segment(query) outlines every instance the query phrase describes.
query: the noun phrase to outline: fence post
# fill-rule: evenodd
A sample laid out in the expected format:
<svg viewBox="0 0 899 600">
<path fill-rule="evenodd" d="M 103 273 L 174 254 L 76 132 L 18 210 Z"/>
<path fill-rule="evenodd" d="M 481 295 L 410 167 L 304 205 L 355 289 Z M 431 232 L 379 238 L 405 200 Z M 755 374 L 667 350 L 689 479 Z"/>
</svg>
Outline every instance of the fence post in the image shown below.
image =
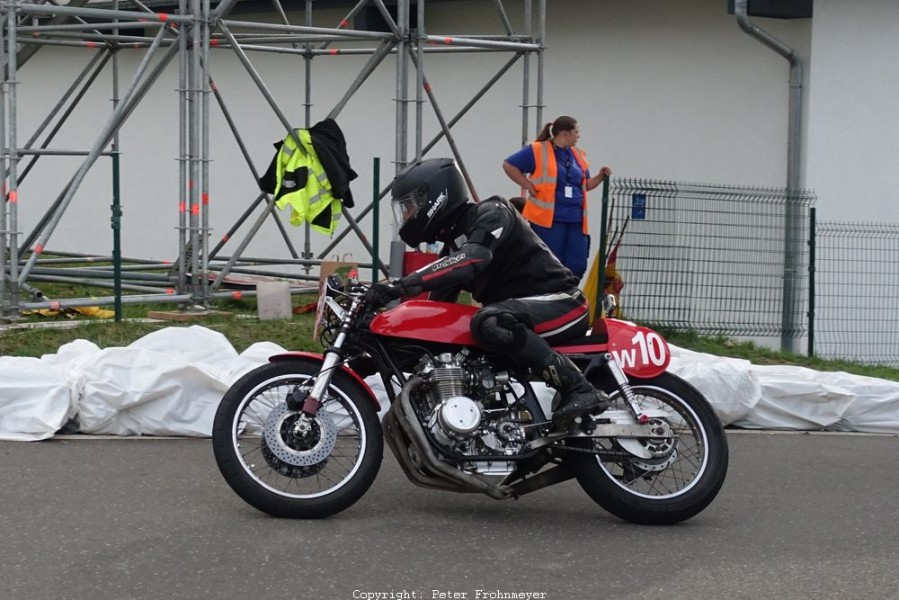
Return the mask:
<svg viewBox="0 0 899 600">
<path fill-rule="evenodd" d="M 121 222 L 122 212 L 120 200 L 120 172 L 119 153 L 116 143 L 116 148 L 112 154 L 112 186 L 111 225 L 113 236 L 112 260 L 113 264 L 114 316 L 116 322 L 120 322 L 122 318 L 122 270 L 121 247 Z"/>
<path fill-rule="evenodd" d="M 816 207 L 811 207 L 809 211 L 809 264 L 808 268 L 809 284 L 808 336 L 808 342 L 807 353 L 809 357 L 814 357 L 815 307 L 815 274 L 816 268 L 815 264 L 816 256 L 815 252 L 816 244 Z"/>
<path fill-rule="evenodd" d="M 606 260 L 605 251 L 607 243 L 607 236 L 606 225 L 608 217 L 609 185 L 609 178 L 607 174 L 603 180 L 603 185 L 600 222 L 601 220 L 598 262 L 598 282 L 596 290 L 596 301 L 593 307 L 593 322 L 600 318 L 605 284 L 605 270 Z"/>
<path fill-rule="evenodd" d="M 373 179 L 372 226 L 372 283 L 377 282 L 380 278 L 378 271 L 380 270 L 379 249 L 379 213 L 380 191 L 380 157 L 373 157 Z"/>
</svg>

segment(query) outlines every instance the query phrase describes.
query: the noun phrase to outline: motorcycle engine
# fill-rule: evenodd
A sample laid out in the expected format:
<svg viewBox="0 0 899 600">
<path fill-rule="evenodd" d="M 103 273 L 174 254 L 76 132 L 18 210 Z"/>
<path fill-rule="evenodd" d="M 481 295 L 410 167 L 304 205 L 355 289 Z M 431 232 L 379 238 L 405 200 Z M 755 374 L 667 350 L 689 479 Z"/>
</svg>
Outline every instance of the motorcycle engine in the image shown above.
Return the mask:
<svg viewBox="0 0 899 600">
<path fill-rule="evenodd" d="M 462 468 L 468 471 L 488 475 L 505 475 L 514 471 L 515 463 L 500 458 L 518 453 L 526 440 L 524 425 L 532 420 L 528 411 L 518 408 L 518 399 L 510 393 L 508 372 L 497 372 L 484 359 L 472 359 L 463 352 L 456 354 L 447 353 L 423 357 L 415 372 L 423 379 L 419 408 L 425 427 L 441 447 L 455 454 L 480 459 L 463 461 Z M 487 460 L 488 455 L 498 460 Z"/>
</svg>

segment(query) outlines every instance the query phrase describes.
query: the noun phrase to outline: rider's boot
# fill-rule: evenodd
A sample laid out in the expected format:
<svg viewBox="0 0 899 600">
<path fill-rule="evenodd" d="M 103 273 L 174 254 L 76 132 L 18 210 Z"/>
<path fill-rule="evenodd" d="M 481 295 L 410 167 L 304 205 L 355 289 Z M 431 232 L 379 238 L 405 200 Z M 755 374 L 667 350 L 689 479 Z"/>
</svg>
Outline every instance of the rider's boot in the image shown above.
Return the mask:
<svg viewBox="0 0 899 600">
<path fill-rule="evenodd" d="M 537 373 L 548 385 L 556 389 L 558 393 L 554 399 L 552 407 L 552 419 L 555 430 L 568 431 L 576 418 L 587 413 L 597 414 L 607 409 L 611 403 L 607 394 L 591 385 L 573 362 L 566 357 L 556 352 L 552 352 L 537 368 Z"/>
<path fill-rule="evenodd" d="M 517 332 L 519 343 L 511 352 L 520 363 L 529 368 L 550 386 L 558 391 L 552 405 L 554 430 L 568 431 L 573 421 L 578 417 L 588 412 L 599 413 L 607 409 L 610 404 L 609 397 L 604 392 L 593 387 L 586 379 L 574 363 L 554 350 L 545 340 L 532 330 L 523 327 Z"/>
</svg>

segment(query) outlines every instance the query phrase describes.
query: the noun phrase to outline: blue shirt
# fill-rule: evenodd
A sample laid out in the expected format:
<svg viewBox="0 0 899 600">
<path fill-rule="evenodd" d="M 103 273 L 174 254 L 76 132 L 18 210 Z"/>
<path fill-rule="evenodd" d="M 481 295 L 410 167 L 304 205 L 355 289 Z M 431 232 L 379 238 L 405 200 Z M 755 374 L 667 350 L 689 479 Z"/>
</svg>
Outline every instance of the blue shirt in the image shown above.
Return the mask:
<svg viewBox="0 0 899 600">
<path fill-rule="evenodd" d="M 555 204 L 552 221 L 562 223 L 581 223 L 583 219 L 583 190 L 581 186 L 584 174 L 578 162 L 570 148 L 560 148 L 553 145 L 557 167 L 557 180 L 555 192 Z M 530 144 L 505 159 L 525 174 L 533 174 L 535 167 L 535 159 L 533 150 Z M 571 197 L 566 197 L 566 185 L 570 188 Z M 590 176 L 588 170 L 586 177 Z"/>
</svg>

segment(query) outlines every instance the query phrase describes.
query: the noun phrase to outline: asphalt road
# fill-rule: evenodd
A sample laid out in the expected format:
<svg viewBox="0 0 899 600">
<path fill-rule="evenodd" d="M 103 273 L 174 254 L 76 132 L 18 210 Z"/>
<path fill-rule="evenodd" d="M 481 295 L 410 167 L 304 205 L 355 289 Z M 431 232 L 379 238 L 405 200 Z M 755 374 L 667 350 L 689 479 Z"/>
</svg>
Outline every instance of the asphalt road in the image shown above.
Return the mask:
<svg viewBox="0 0 899 600">
<path fill-rule="evenodd" d="M 209 440 L 79 439 L 0 443 L 0 600 L 232 599 L 475 599 L 540 598 L 555 600 L 632 599 L 894 599 L 899 597 L 899 437 L 855 434 L 783 434 L 730 432 L 731 462 L 727 481 L 715 502 L 695 519 L 673 527 L 634 526 L 615 518 L 594 504 L 572 481 L 511 501 L 421 489 L 407 481 L 388 450 L 375 486 L 354 507 L 332 518 L 318 521 L 276 520 L 253 510 L 229 490 L 216 469 Z"/>
</svg>

